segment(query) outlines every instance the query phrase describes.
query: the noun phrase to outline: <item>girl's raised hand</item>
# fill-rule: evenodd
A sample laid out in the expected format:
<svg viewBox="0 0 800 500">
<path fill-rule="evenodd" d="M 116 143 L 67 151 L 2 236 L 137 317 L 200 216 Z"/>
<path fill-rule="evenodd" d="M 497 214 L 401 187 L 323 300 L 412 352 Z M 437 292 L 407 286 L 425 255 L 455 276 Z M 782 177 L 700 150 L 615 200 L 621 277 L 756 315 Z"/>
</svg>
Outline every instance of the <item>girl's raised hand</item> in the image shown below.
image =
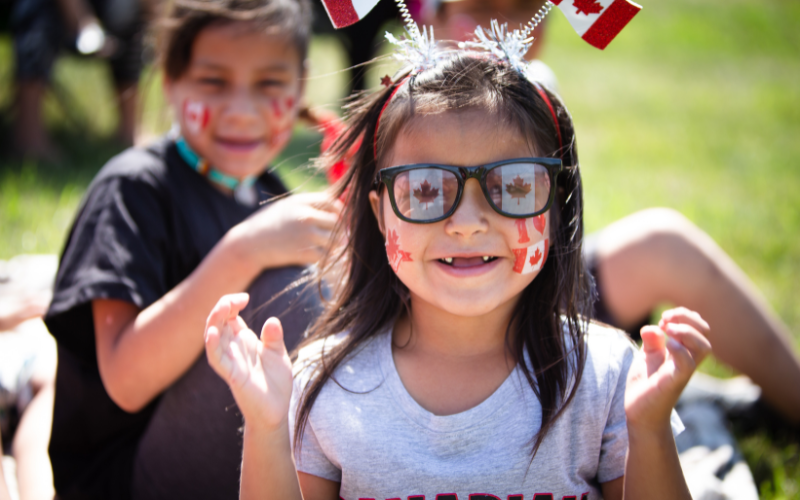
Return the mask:
<svg viewBox="0 0 800 500">
<path fill-rule="evenodd" d="M 664 312 L 658 326 L 650 325 L 642 328 L 641 333 L 643 343 L 641 351 L 634 361 L 629 371 L 625 396 L 625 408 L 629 429 L 632 425 L 639 429 L 659 431 L 669 424 L 670 414 L 680 395 L 696 368 L 711 350 L 711 346 L 707 338 L 710 326 L 695 312 L 682 307 Z"/>
<path fill-rule="evenodd" d="M 271 268 L 292 265 L 308 265 L 319 261 L 329 245 L 333 229 L 342 209 L 342 202 L 335 198 L 328 192 L 293 194 L 257 212 L 232 230 L 242 240 L 247 251 L 261 268 Z"/>
<path fill-rule="evenodd" d="M 205 333 L 206 354 L 210 365 L 228 384 L 247 423 L 259 426 L 263 429 L 277 429 L 288 423 L 288 414 L 293 384 L 291 364 L 283 339 L 282 326 L 277 318 L 269 318 L 262 329 L 261 340 L 246 325 L 238 314 L 247 304 L 249 297 L 246 293 L 224 295 L 212 310 L 207 321 Z"/>
</svg>

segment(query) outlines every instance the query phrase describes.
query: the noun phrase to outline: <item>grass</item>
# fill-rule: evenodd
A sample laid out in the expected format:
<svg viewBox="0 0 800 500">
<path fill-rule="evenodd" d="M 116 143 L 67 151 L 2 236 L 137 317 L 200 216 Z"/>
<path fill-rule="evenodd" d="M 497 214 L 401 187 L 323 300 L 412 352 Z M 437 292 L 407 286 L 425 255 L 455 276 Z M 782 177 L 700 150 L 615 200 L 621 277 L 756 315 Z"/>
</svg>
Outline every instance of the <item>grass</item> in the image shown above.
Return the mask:
<svg viewBox="0 0 800 500">
<path fill-rule="evenodd" d="M 557 11 L 549 19 L 547 46 L 543 58 L 559 76 L 562 94 L 575 120 L 586 190 L 588 230 L 596 230 L 634 211 L 653 206 L 674 207 L 711 235 L 744 270 L 795 334 L 794 343 L 800 349 L 800 227 L 800 168 L 800 4 L 792 0 L 673 0 L 669 2 L 646 2 L 644 10 L 603 53 L 580 40 Z M 0 158 L 0 259 L 24 252 L 58 252 L 86 185 L 103 162 L 118 150 L 110 138 L 116 119 L 105 67 L 99 62 L 68 57 L 59 61 L 55 74 L 64 103 L 60 104 L 51 96 L 46 103 L 46 118 L 69 159 L 59 167 Z M 763 433 L 741 434 L 742 445 L 764 499 L 800 498 L 800 462 L 798 444 Z M 312 104 L 335 107 L 343 96 L 348 74 L 339 71 L 343 64 L 342 48 L 331 38 L 317 38 L 312 45 L 308 91 Z M 278 164 L 279 172 L 294 186 L 304 185 L 309 171 L 298 166 L 315 153 L 318 135 L 299 133 Z M 156 74 L 148 74 L 144 80 L 148 89 L 141 117 L 145 130 L 163 132 L 169 125 Z M 0 38 L 0 110 L 11 108 L 11 41 Z M 370 70 L 368 80 L 376 86 L 380 75 L 392 72 L 390 64 Z M 718 375 L 730 374 L 723 366 L 709 361 L 702 369 Z M 5 112 L 1 130 L 9 132 L 9 112 Z M 320 186 L 318 177 L 310 186 Z"/>
</svg>

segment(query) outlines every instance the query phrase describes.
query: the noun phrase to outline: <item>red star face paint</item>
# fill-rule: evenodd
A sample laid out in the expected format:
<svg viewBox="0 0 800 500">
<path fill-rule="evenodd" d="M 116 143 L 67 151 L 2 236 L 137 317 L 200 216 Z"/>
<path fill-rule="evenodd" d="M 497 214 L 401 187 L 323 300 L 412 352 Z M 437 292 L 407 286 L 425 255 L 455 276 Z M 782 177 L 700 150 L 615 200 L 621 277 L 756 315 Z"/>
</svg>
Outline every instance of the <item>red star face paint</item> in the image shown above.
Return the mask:
<svg viewBox="0 0 800 500">
<path fill-rule="evenodd" d="M 386 248 L 388 260 L 395 273 L 397 273 L 401 264 L 404 262 L 411 262 L 412 260 L 410 253 L 406 252 L 401 249 L 398 241 L 399 237 L 394 229 L 392 229 L 387 232 L 387 237 Z"/>
<path fill-rule="evenodd" d="M 205 129 L 209 122 L 209 109 L 203 102 L 186 99 L 183 106 L 183 113 L 185 132 L 196 135 Z"/>
</svg>

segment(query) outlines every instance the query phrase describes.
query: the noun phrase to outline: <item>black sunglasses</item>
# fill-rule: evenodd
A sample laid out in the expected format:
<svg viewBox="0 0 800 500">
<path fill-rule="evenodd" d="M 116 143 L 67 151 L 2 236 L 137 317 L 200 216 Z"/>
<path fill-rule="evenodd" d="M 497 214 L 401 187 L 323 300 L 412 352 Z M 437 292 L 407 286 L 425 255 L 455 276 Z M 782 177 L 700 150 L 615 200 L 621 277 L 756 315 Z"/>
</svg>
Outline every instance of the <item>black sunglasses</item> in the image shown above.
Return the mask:
<svg viewBox="0 0 800 500">
<path fill-rule="evenodd" d="M 434 223 L 450 217 L 459 205 L 466 180 L 472 178 L 478 180 L 487 201 L 496 212 L 509 218 L 525 218 L 537 216 L 547 211 L 552 205 L 555 193 L 557 176 L 564 169 L 561 160 L 554 158 L 516 158 L 479 166 L 461 167 L 433 164 L 417 164 L 388 167 L 379 171 L 374 182 L 373 189 L 379 190 L 382 184 L 386 185 L 393 210 L 400 219 L 412 223 Z"/>
</svg>

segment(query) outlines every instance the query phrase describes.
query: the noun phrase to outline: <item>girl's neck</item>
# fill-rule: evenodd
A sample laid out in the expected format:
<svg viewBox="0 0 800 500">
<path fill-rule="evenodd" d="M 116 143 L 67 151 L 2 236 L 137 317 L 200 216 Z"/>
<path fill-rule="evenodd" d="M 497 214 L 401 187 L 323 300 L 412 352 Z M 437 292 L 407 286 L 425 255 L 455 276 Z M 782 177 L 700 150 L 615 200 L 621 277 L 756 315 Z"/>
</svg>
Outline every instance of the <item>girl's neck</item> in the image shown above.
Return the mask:
<svg viewBox="0 0 800 500">
<path fill-rule="evenodd" d="M 515 300 L 510 301 L 484 315 L 478 316 L 460 316 L 452 314 L 412 295 L 410 315 L 403 316 L 397 323 L 394 334 L 395 345 L 439 356 L 471 358 L 489 355 L 495 356 L 506 350 L 506 333 L 515 305 Z"/>
</svg>

